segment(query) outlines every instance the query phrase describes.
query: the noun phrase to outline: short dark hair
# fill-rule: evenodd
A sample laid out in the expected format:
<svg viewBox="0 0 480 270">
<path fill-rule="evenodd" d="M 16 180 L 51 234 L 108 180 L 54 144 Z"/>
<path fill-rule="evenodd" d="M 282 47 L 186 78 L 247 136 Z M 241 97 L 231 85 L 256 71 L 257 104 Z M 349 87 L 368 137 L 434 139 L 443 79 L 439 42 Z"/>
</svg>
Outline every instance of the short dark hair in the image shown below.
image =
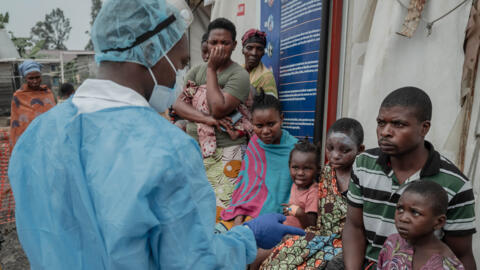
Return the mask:
<svg viewBox="0 0 480 270">
<path fill-rule="evenodd" d="M 435 182 L 429 180 L 421 179 L 422 180 L 415 181 L 407 185 L 403 193 L 404 194 L 408 192 L 418 194 L 422 196 L 425 200 L 425 201 L 430 203 L 433 214 L 437 216 L 439 215 L 446 214 L 448 206 L 448 196 L 446 192 L 441 185 Z"/>
<path fill-rule="evenodd" d="M 236 28 L 234 24 L 229 20 L 225 18 L 218 18 L 209 23 L 207 30 L 207 36 L 209 36 L 211 31 L 215 29 L 224 29 L 230 32 L 232 37 L 232 40 L 235 41 L 236 39 Z"/>
<path fill-rule="evenodd" d="M 63 83 L 60 87 L 60 95 L 61 97 L 65 97 L 70 96 L 73 92 L 74 94 L 74 86 L 70 83 Z"/>
<path fill-rule="evenodd" d="M 364 140 L 364 132 L 362 126 L 357 120 L 350 118 L 341 118 L 332 124 L 328 131 L 327 136 L 334 132 L 338 132 L 343 133 L 349 136 L 357 145 L 358 146 L 362 145 Z"/>
<path fill-rule="evenodd" d="M 272 108 L 276 110 L 281 114 L 282 110 L 281 109 L 281 104 L 279 100 L 274 96 L 269 94 L 266 94 L 262 88 L 259 88 L 260 92 L 256 95 L 254 96 L 252 108 L 252 113 L 256 110 L 261 110 L 268 109 Z"/>
<path fill-rule="evenodd" d="M 297 151 L 299 152 L 306 153 L 311 153 L 315 154 L 315 164 L 318 166 L 320 163 L 320 155 L 321 157 L 320 147 L 319 147 L 308 140 L 308 138 L 303 138 L 305 139 L 300 140 L 295 144 L 293 149 L 291 151 L 289 157 L 289 164 L 290 164 L 292 157 L 293 153 Z"/>
<path fill-rule="evenodd" d="M 430 99 L 428 95 L 422 90 L 416 87 L 410 86 L 400 88 L 390 93 L 383 101 L 380 108 L 390 108 L 396 106 L 400 106 L 415 109 L 417 118 L 420 122 L 427 121 L 431 121 L 432 111 L 432 104 Z"/>
</svg>

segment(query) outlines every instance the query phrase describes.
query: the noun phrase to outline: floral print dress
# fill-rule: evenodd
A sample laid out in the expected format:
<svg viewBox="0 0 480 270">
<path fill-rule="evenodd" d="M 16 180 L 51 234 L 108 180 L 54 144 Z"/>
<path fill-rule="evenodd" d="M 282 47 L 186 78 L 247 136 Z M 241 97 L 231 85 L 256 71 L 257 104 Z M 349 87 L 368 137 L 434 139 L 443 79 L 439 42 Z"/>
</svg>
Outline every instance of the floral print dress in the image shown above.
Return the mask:
<svg viewBox="0 0 480 270">
<path fill-rule="evenodd" d="M 413 261 L 414 250 L 412 246 L 398 234 L 393 234 L 388 237 L 379 255 L 379 260 L 377 266 L 377 270 L 402 270 L 413 269 L 412 265 Z M 464 270 L 464 267 L 457 257 L 444 257 L 439 254 L 435 254 L 429 259 L 425 265 L 420 268 L 422 270 Z"/>
<path fill-rule="evenodd" d="M 305 236 L 295 236 L 284 239 L 280 244 L 275 247 L 270 255 L 262 264 L 260 269 L 324 269 L 327 263 L 336 255 L 342 251 L 342 245 L 341 234 L 346 219 L 347 205 L 346 198 L 338 191 L 337 180 L 334 170 L 327 164 L 322 171 L 319 186 L 319 200 L 317 226 L 307 227 Z"/>
</svg>

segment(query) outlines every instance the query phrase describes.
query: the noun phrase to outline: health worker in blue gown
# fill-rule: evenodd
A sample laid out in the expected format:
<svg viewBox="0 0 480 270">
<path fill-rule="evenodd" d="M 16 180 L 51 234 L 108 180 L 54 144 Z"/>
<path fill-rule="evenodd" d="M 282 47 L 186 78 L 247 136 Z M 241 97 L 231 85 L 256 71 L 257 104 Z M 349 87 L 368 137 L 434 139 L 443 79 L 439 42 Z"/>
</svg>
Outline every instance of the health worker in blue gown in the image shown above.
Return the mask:
<svg viewBox="0 0 480 270">
<path fill-rule="evenodd" d="M 9 174 L 16 202 L 16 219 L 19 238 L 33 269 L 242 269 L 255 259 L 257 247 L 271 248 L 286 234 L 302 234 L 303 230 L 281 225 L 285 217 L 281 215 L 265 215 L 251 221 L 244 226 L 238 226 L 225 234 L 214 234 L 215 208 L 214 193 L 206 178 L 199 147 L 193 139 L 158 114 L 168 108 L 175 100 L 174 88 L 181 83 L 176 80 L 189 61 L 188 43 L 185 34 L 190 10 L 180 10 L 162 0 L 111 0 L 105 2 L 95 21 L 91 33 L 99 68 L 97 78 L 86 80 L 71 98 L 35 119 L 17 142 L 10 161 Z"/>
</svg>

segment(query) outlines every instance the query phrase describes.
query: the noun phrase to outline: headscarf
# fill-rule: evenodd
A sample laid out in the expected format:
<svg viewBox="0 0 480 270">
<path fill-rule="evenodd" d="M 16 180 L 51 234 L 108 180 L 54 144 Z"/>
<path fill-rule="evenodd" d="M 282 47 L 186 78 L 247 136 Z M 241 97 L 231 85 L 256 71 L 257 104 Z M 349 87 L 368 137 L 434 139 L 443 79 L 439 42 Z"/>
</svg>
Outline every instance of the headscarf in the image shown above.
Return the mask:
<svg viewBox="0 0 480 270">
<path fill-rule="evenodd" d="M 242 38 L 242 46 L 245 46 L 245 44 L 250 43 L 259 43 L 264 45 L 265 47 L 266 45 L 266 33 L 262 31 L 252 28 L 245 32 L 245 33 Z"/>
<path fill-rule="evenodd" d="M 32 60 L 26 60 L 18 67 L 19 71 L 24 78 L 28 73 L 36 71 L 40 72 L 41 68 L 41 64 L 38 63 Z"/>
</svg>

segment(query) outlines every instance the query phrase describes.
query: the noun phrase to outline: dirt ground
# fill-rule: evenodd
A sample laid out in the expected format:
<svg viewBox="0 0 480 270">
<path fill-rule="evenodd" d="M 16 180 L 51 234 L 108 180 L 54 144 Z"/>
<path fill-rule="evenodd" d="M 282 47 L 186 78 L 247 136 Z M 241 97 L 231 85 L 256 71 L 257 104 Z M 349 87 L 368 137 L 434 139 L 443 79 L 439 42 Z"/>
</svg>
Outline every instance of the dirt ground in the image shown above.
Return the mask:
<svg viewBox="0 0 480 270">
<path fill-rule="evenodd" d="M 0 225 L 0 270 L 19 270 L 30 269 L 29 263 L 18 240 L 17 233 L 14 223 Z"/>
</svg>

